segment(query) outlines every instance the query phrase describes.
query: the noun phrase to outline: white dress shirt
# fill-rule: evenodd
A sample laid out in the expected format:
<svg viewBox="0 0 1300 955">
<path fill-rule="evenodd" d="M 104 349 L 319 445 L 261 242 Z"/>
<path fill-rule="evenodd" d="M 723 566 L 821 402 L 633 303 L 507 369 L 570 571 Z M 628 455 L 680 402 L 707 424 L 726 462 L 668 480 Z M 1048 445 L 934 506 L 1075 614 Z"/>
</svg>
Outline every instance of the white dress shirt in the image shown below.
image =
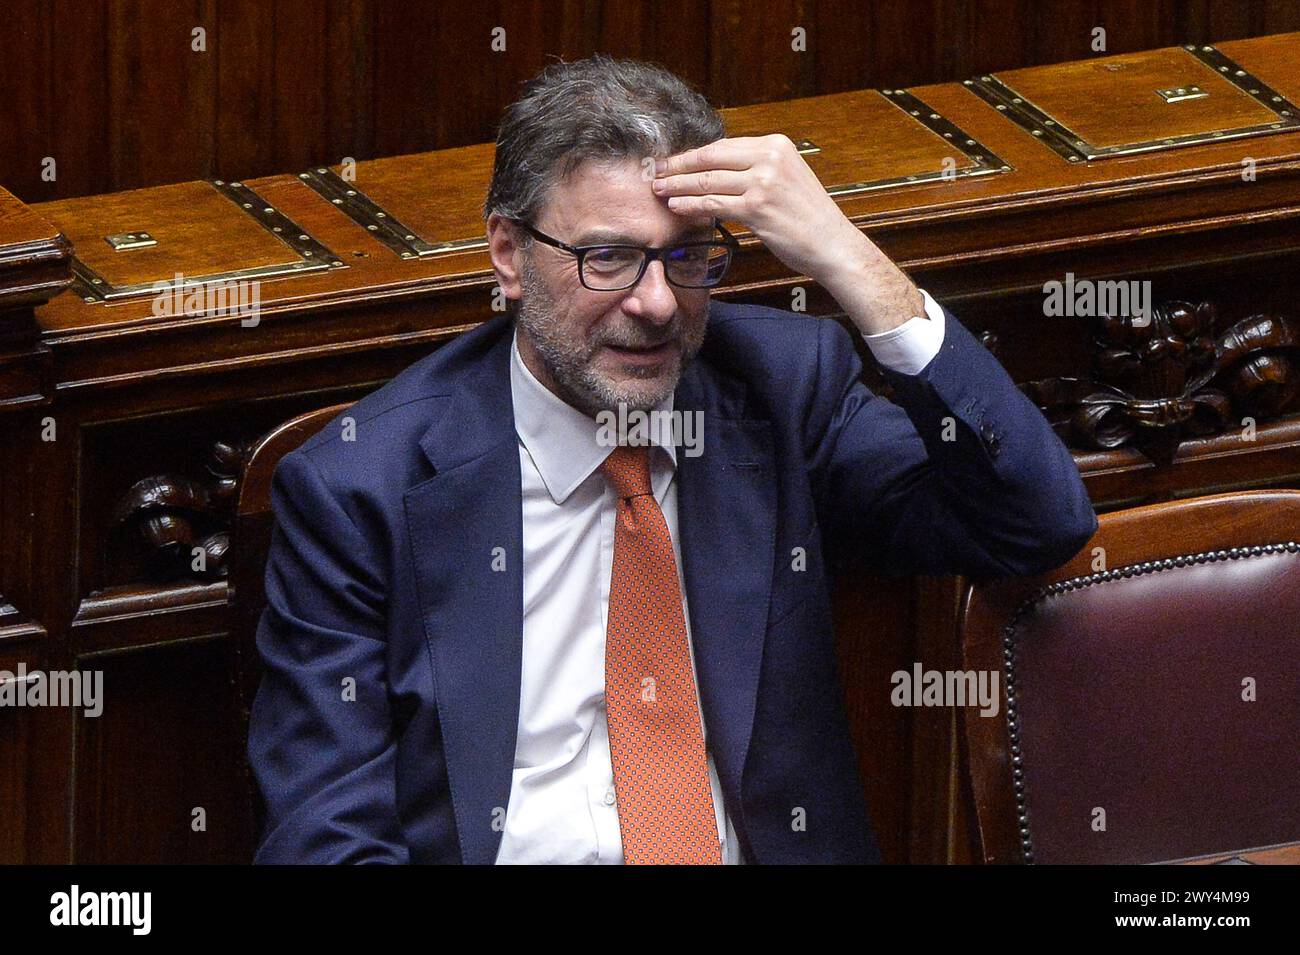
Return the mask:
<svg viewBox="0 0 1300 955">
<path fill-rule="evenodd" d="M 512 783 L 497 863 L 577 863 L 622 864 L 623 856 L 604 700 L 604 659 L 609 589 L 612 571 L 616 501 L 598 467 L 612 449 L 599 443 L 597 422 L 554 395 L 531 374 L 519 355 L 516 334 L 511 357 L 511 387 L 522 477 L 523 563 L 523 637 L 520 705 Z M 927 317 L 916 316 L 892 331 L 864 337 L 878 361 L 905 374 L 916 374 L 937 354 L 943 340 L 943 311 L 923 292 Z M 676 450 L 668 433 L 651 435 L 651 486 L 672 537 L 688 643 L 694 660 L 677 522 Z M 710 751 L 708 766 L 723 863 L 744 862 Z M 656 410 L 672 411 L 672 394 Z M 651 415 L 651 422 L 667 422 L 668 416 Z M 706 750 L 709 734 L 700 712 Z"/>
</svg>

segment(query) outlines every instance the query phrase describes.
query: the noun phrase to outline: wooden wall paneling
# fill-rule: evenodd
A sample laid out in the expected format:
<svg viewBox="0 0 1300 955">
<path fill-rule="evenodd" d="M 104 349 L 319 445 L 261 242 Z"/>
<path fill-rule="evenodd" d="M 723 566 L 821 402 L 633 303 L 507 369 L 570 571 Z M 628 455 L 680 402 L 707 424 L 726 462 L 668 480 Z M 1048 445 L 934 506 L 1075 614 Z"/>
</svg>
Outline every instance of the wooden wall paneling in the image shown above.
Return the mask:
<svg viewBox="0 0 1300 955">
<path fill-rule="evenodd" d="M 118 134 L 110 107 L 110 90 L 108 80 L 108 7 L 101 3 L 87 3 L 74 0 L 59 0 L 45 5 L 48 28 L 51 32 L 49 89 L 51 106 L 43 121 L 47 123 L 48 152 L 36 157 L 25 150 L 28 165 L 38 164 L 46 154 L 56 160 L 57 180 L 48 183 L 36 178 L 33 199 L 107 191 L 116 185 L 112 178 L 110 159 L 113 140 Z"/>
<path fill-rule="evenodd" d="M 41 794 L 34 784 L 39 782 L 38 768 L 42 739 L 36 726 L 48 712 L 37 708 L 0 706 L 0 805 L 5 808 L 0 814 L 0 864 L 19 864 L 41 858 L 39 847 L 33 844 L 37 839 Z M 0 679 L 15 685 L 5 692 L 18 692 L 23 681 L 44 667 L 42 632 L 0 599 Z"/>
<path fill-rule="evenodd" d="M 23 148 L 9 154 L 0 182 L 23 197 L 33 200 L 43 192 L 36 184 L 40 181 L 39 156 L 49 155 L 53 149 L 52 134 L 55 112 L 52 107 L 50 78 L 53 71 L 51 49 L 51 23 L 34 4 L 20 4 L 6 11 L 4 28 L 0 30 L 0 89 L 5 90 L 0 105 L 0 136 L 6 144 L 22 144 Z"/>
<path fill-rule="evenodd" d="M 75 495 L 66 491 L 77 487 L 79 436 L 74 418 L 55 404 L 33 417 L 34 430 L 19 452 L 29 457 L 38 480 L 30 521 L 36 543 L 32 564 L 36 583 L 29 612 L 48 630 L 46 666 L 54 671 L 75 670 L 75 655 L 68 632 L 76 605 L 77 552 L 79 540 L 76 522 L 80 507 Z M 65 862 L 73 859 L 70 825 L 73 770 L 72 745 L 74 716 L 67 708 L 50 709 L 46 726 L 51 732 L 41 743 L 42 760 L 48 763 L 42 796 L 58 808 L 58 825 L 39 835 L 44 847 L 53 857 L 44 861 Z M 53 422 L 55 439 L 49 442 L 40 438 L 47 418 Z M 50 494 L 52 488 L 65 489 L 65 493 Z"/>
<path fill-rule="evenodd" d="M 950 75 L 964 77 L 1026 65 L 1026 51 L 1031 50 L 1036 32 L 1036 18 L 1033 14 L 1034 0 L 982 0 L 963 4 L 951 12 L 944 22 L 947 29 L 943 51 Z"/>
<path fill-rule="evenodd" d="M 42 341 L 34 309 L 62 291 L 69 282 L 71 247 L 55 228 L 0 188 L 0 509 L 0 670 L 8 671 L 3 679 L 19 679 L 18 664 L 40 671 L 63 659 L 63 645 L 50 628 L 52 602 L 45 582 L 60 540 L 46 516 L 51 498 L 48 481 L 67 446 L 41 440 L 42 419 L 51 412 L 50 351 Z M 66 711 L 44 708 L 31 710 L 0 708 L 0 801 L 6 820 L 0 823 L 0 862 L 53 862 L 67 860 L 68 759 Z"/>
<path fill-rule="evenodd" d="M 910 772 L 907 777 L 911 798 L 908 817 L 911 829 L 907 862 L 940 864 L 952 861 L 952 819 L 957 810 L 955 789 L 958 779 L 956 724 L 960 714 L 954 707 L 930 707 L 914 705 L 911 709 L 912 719 Z M 916 651 L 912 662 L 921 664 L 923 671 L 953 671 L 962 669 L 956 635 L 956 625 L 962 579 L 954 577 L 919 577 L 914 580 L 917 614 L 915 635 Z M 965 710 L 967 714 L 979 711 L 976 707 Z M 911 663 L 905 669 L 911 674 Z"/>
<path fill-rule="evenodd" d="M 447 61 L 438 40 L 439 16 L 431 4 L 378 4 L 373 9 L 374 22 L 373 41 L 374 99 L 370 106 L 374 116 L 374 155 L 384 155 L 422 150 L 438 139 L 440 105 L 434 64 L 445 65 Z M 477 83 L 471 78 L 482 74 L 478 70 L 462 78 L 461 102 L 467 113 L 482 107 Z M 462 44 L 470 41 L 462 34 L 458 39 Z M 412 108 L 419 103 L 424 109 Z"/>
<path fill-rule="evenodd" d="M 0 864 L 11 865 L 24 863 L 30 858 L 27 845 L 30 829 L 28 810 L 30 802 L 28 784 L 34 760 L 28 744 L 30 732 L 29 719 L 37 710 L 0 707 L 0 751 L 5 757 L 0 763 L 0 804 L 6 808 L 0 815 Z M 17 679 L 17 667 L 16 656 L 0 655 L 0 670 L 14 675 L 9 679 Z"/>
<path fill-rule="evenodd" d="M 1099 25 L 1107 30 L 1108 51 L 1113 53 L 1130 52 L 1153 49 L 1165 45 L 1175 45 L 1180 38 L 1180 26 L 1173 16 L 1173 6 L 1169 0 L 1152 3 L 1136 4 L 1104 0 L 1099 5 L 1098 13 Z"/>
<path fill-rule="evenodd" d="M 763 16 L 754 16 L 754 5 L 743 0 L 713 0 L 709 42 L 710 76 L 707 94 L 714 106 L 737 106 L 809 95 L 805 70 L 810 69 L 809 57 L 814 56 L 818 42 L 811 14 L 811 4 L 805 0 L 779 0 L 765 4 Z M 803 25 L 808 31 L 808 52 L 800 53 L 791 50 L 791 29 Z"/>
<path fill-rule="evenodd" d="M 215 95 L 211 104 L 216 130 L 211 176 L 236 180 L 271 171 L 278 160 L 301 164 L 302 158 L 284 149 L 283 127 L 291 127 L 305 116 L 320 122 L 319 98 L 323 76 L 304 88 L 302 75 L 310 71 L 292 61 L 302 53 L 296 48 L 302 38 L 287 31 L 282 36 L 276 31 L 280 11 L 293 9 L 322 12 L 317 4 L 276 4 L 247 0 L 226 0 L 214 8 L 215 20 L 209 27 L 208 58 L 215 63 Z M 280 114 L 280 91 L 298 97 L 299 109 Z M 320 22 L 310 25 L 314 35 L 322 31 L 326 25 Z"/>
<path fill-rule="evenodd" d="M 671 13 L 668 9 L 660 10 L 651 5 L 638 3 L 633 0 L 608 0 L 604 3 L 584 5 L 581 12 L 583 41 L 582 53 L 601 51 L 613 56 L 643 58 L 648 58 L 657 52 L 654 35 L 657 25 Z"/>
<path fill-rule="evenodd" d="M 1112 0 L 1046 4 L 1023 0 L 935 0 L 925 3 L 788 0 L 756 6 L 733 0 L 645 4 L 628 0 L 533 0 L 517 3 L 349 0 L 291 3 L 142 0 L 11 0 L 0 28 L 0 131 L 13 148 L 0 157 L 0 182 L 32 202 L 216 175 L 238 179 L 352 157 L 360 159 L 491 141 L 501 109 L 516 96 L 520 84 L 557 55 L 569 60 L 598 51 L 661 61 L 701 88 L 715 105 L 725 107 L 868 87 L 894 87 L 957 79 L 977 73 L 1093 56 L 1091 29 L 1103 25 L 1111 53 L 1300 29 L 1300 7 L 1288 0 L 1225 3 L 1208 0 Z M 50 154 L 60 161 L 58 181 L 41 182 L 39 160 Z M 790 51 L 790 30 L 796 25 L 808 29 L 808 53 Z M 507 52 L 492 54 L 488 44 L 495 25 L 507 29 Z M 208 29 L 208 52 L 190 50 L 190 29 Z"/>
<path fill-rule="evenodd" d="M 876 72 L 881 42 L 873 6 L 846 0 L 818 0 L 813 4 L 807 4 L 803 11 L 805 18 L 799 23 L 808 30 L 808 53 L 796 54 L 800 87 L 820 93 L 868 88 L 873 85 L 864 78 Z M 909 8 L 918 19 L 923 19 L 927 12 L 923 5 L 910 5 Z M 913 38 L 895 36 L 891 39 L 897 44 L 911 49 Z M 897 83 L 903 86 L 905 81 L 899 78 Z"/>
<path fill-rule="evenodd" d="M 1300 7 L 1291 0 L 1263 0 L 1260 18 L 1254 26 L 1252 32 L 1267 34 L 1289 32 L 1300 28 Z"/>
<path fill-rule="evenodd" d="M 442 140 L 467 144 L 495 142 L 500 112 L 523 92 L 523 85 L 548 65 L 560 59 L 570 62 L 598 51 L 620 56 L 622 47 L 634 47 L 643 40 L 643 30 L 635 18 L 640 10 L 593 0 L 527 0 L 523 2 L 500 2 L 482 7 L 481 15 L 464 22 L 446 17 L 440 22 L 445 43 L 463 46 L 457 72 L 439 85 L 443 103 L 470 104 L 473 114 L 456 117 L 460 130 L 479 130 L 456 139 L 444 126 Z M 493 50 L 493 31 L 498 27 L 504 29 L 506 48 L 502 52 Z M 608 32 L 609 46 L 602 42 L 606 23 L 612 24 Z"/>
<path fill-rule="evenodd" d="M 495 3 L 470 6 L 376 4 L 375 93 L 375 151 L 379 155 L 421 151 L 436 142 L 476 142 L 494 138 L 486 131 L 495 99 L 493 88 L 498 67 L 490 57 L 508 58 L 512 32 L 507 25 L 507 52 L 492 54 L 490 47 L 492 27 L 506 25 Z"/>
<path fill-rule="evenodd" d="M 957 78 L 951 65 L 940 60 L 943 35 L 960 24 L 960 20 L 951 16 L 952 7 L 932 2 L 911 4 L 872 4 L 845 11 L 845 26 L 852 26 L 857 42 L 845 45 L 839 52 L 840 57 L 856 60 L 865 66 L 869 81 L 854 85 L 905 87 L 939 79 Z M 829 36 L 842 29 L 832 20 L 822 24 L 823 32 Z M 889 82 L 882 84 L 874 81 L 881 76 L 891 77 Z"/>
<path fill-rule="evenodd" d="M 1026 12 L 1033 20 L 1035 26 L 1032 52 L 1028 53 L 1034 64 L 1089 59 L 1102 54 L 1092 51 L 1093 29 L 1105 25 L 1102 21 L 1100 0 L 1079 0 L 1064 4 L 1033 4 Z M 1108 54 L 1123 52 L 1111 45 L 1112 38 L 1107 30 Z M 1113 42 L 1123 42 L 1124 38 L 1121 34 Z"/>
<path fill-rule="evenodd" d="M 337 30 L 351 25 L 335 19 L 336 7 L 330 3 L 280 3 L 274 4 L 275 24 L 276 80 L 273 87 L 275 121 L 271 167 L 256 172 L 271 172 L 275 168 L 306 168 L 328 155 L 330 125 L 327 114 L 332 108 L 327 74 L 334 70 L 349 70 L 350 62 L 330 63 L 331 36 Z M 246 176 L 247 172 L 237 171 L 231 174 Z"/>
<path fill-rule="evenodd" d="M 593 50 L 608 50 L 604 41 L 619 42 L 620 33 L 631 37 L 636 43 L 635 52 L 629 51 L 629 55 L 658 62 L 704 93 L 708 93 L 712 38 L 711 27 L 713 15 L 711 4 L 692 0 L 667 0 L 645 6 L 644 32 L 638 37 L 624 31 L 621 11 L 626 7 L 641 7 L 636 3 L 619 4 L 619 15 L 602 17 L 602 22 L 608 24 L 602 32 L 601 41 Z"/>
<path fill-rule="evenodd" d="M 108 39 L 108 88 L 110 92 L 110 115 L 114 133 L 108 155 L 114 189 L 138 188 L 153 182 L 177 182 L 210 176 L 216 145 L 215 99 L 219 40 L 213 0 L 194 0 L 178 3 L 167 0 L 116 0 L 109 6 Z M 192 29 L 206 28 L 206 53 L 192 50 Z"/>
<path fill-rule="evenodd" d="M 76 862 L 81 863 L 228 863 L 247 859 L 249 822 L 236 780 L 241 779 L 241 741 L 234 736 L 233 660 L 228 640 L 222 634 L 133 651 L 81 656 L 77 664 L 85 670 L 102 672 L 105 702 L 101 716 L 87 719 L 78 709 L 75 803 Z"/>
<path fill-rule="evenodd" d="M 214 174 L 229 179 L 249 178 L 287 168 L 304 168 L 323 161 L 338 162 L 346 156 L 363 159 L 373 151 L 373 113 L 374 7 L 366 0 L 327 0 L 323 2 L 267 4 L 241 0 L 237 5 L 221 4 L 217 12 L 220 39 L 216 104 L 218 136 Z M 401 87 L 396 84 L 387 95 L 398 96 Z"/>
<path fill-rule="evenodd" d="M 49 505 L 56 502 L 70 510 L 68 495 L 50 495 L 51 482 L 64 477 L 76 436 L 48 405 L 0 414 L 0 504 L 5 510 L 0 523 L 0 669 L 16 674 L 20 660 L 30 670 L 66 669 L 67 643 L 59 626 L 58 604 L 68 580 L 66 553 L 59 552 L 68 543 L 67 527 Z M 0 785 L 0 816 L 15 815 L 23 828 L 15 834 L 0 836 L 0 861 L 53 864 L 68 861 L 71 852 L 68 830 L 71 756 L 69 711 L 55 708 L 0 709 L 0 771 L 8 777 Z M 60 429 L 54 442 L 41 440 L 47 417 L 54 417 Z"/>
<path fill-rule="evenodd" d="M 327 108 L 325 123 L 328 137 L 325 152 L 310 158 L 305 166 L 325 160 L 339 161 L 347 155 L 358 159 L 374 155 L 374 96 L 373 67 L 375 55 L 373 10 L 368 0 L 331 0 L 328 12 L 328 50 L 326 56 L 325 85 L 327 92 Z"/>
<path fill-rule="evenodd" d="M 1244 2 L 1222 2 L 1218 0 L 1177 0 L 1172 4 L 1175 22 L 1188 33 L 1188 39 L 1203 42 L 1234 39 L 1300 30 L 1300 7 L 1291 0 L 1248 0 Z"/>
</svg>

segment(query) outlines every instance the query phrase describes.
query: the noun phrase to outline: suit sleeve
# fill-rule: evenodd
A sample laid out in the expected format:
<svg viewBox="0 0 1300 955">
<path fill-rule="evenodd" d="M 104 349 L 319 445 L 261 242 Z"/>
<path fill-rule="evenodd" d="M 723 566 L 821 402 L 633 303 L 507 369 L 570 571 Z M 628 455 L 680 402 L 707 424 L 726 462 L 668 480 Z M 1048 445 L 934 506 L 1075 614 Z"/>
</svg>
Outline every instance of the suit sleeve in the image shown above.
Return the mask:
<svg viewBox="0 0 1300 955">
<path fill-rule="evenodd" d="M 824 322 L 820 333 L 818 381 L 808 418 L 814 488 L 834 552 L 852 550 L 884 574 L 956 574 L 984 578 L 1037 574 L 1061 565 L 1077 553 L 1097 529 L 1097 520 L 1073 458 L 1038 409 L 1020 391 L 996 359 L 946 310 L 944 339 L 935 357 L 915 375 L 882 367 L 882 376 L 895 387 L 896 404 L 875 395 L 860 381 L 861 365 L 848 334 L 837 322 Z"/>
<path fill-rule="evenodd" d="M 275 522 L 266 571 L 267 604 L 257 630 L 257 644 L 265 670 L 250 713 L 249 760 L 266 805 L 266 820 L 255 863 L 406 863 L 410 855 L 402 839 L 395 798 L 395 744 L 386 673 L 386 588 L 374 554 L 306 454 L 299 450 L 284 456 L 273 475 L 272 500 Z"/>
</svg>

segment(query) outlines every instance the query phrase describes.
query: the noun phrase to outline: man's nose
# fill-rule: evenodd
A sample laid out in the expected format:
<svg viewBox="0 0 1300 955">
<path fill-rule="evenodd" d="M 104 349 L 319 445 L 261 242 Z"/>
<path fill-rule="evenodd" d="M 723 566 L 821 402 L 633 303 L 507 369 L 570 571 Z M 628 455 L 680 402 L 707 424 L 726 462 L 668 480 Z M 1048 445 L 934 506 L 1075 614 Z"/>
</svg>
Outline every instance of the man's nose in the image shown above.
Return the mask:
<svg viewBox="0 0 1300 955">
<path fill-rule="evenodd" d="M 640 305 L 640 316 L 657 324 L 664 324 L 672 320 L 678 309 L 678 304 L 673 286 L 667 282 L 662 261 L 653 261 L 648 264 L 645 272 L 633 291 L 633 295 Z"/>
</svg>

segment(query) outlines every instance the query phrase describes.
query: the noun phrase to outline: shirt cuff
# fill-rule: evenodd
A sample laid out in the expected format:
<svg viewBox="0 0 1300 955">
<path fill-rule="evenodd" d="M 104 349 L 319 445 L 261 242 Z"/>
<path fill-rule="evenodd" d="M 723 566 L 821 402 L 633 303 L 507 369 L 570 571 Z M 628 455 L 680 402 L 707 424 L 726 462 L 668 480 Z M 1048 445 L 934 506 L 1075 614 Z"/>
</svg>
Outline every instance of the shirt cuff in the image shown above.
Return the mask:
<svg viewBox="0 0 1300 955">
<path fill-rule="evenodd" d="M 882 333 L 863 336 L 874 357 L 883 366 L 903 374 L 914 375 L 922 371 L 939 352 L 944 339 L 945 319 L 943 309 L 922 289 L 926 317 L 914 316 L 899 326 Z"/>
</svg>

